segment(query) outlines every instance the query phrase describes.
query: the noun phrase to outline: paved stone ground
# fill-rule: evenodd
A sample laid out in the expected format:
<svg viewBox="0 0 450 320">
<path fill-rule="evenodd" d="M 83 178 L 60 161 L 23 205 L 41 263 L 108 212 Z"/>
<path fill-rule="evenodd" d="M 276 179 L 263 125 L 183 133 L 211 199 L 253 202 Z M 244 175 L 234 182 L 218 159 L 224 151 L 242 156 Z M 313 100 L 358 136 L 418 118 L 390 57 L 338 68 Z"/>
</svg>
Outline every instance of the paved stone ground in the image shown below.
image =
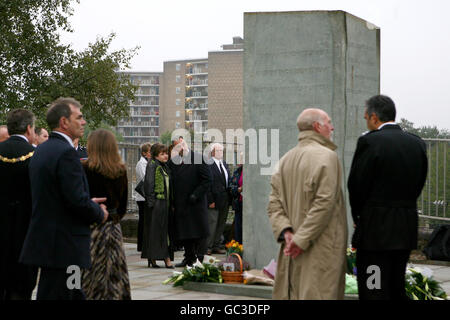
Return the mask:
<svg viewBox="0 0 450 320">
<path fill-rule="evenodd" d="M 132 243 L 125 243 L 124 245 L 127 258 L 132 297 L 133 300 L 263 300 L 265 299 L 243 296 L 236 296 L 194 291 L 189 291 L 179 287 L 175 288 L 171 285 L 165 285 L 161 283 L 173 274 L 173 270 L 182 271 L 182 268 L 172 269 L 165 269 L 163 260 L 156 263 L 162 268 L 147 268 L 147 260 L 140 259 L 140 254 L 136 250 L 136 244 Z M 433 272 L 433 277 L 440 282 L 449 297 L 450 295 L 450 266 L 414 264 L 418 267 L 429 267 Z M 180 262 L 183 258 L 183 252 L 176 252 L 174 264 Z M 214 255 L 219 259 L 224 260 L 226 255 Z M 35 299 L 36 289 L 32 297 Z"/>
</svg>

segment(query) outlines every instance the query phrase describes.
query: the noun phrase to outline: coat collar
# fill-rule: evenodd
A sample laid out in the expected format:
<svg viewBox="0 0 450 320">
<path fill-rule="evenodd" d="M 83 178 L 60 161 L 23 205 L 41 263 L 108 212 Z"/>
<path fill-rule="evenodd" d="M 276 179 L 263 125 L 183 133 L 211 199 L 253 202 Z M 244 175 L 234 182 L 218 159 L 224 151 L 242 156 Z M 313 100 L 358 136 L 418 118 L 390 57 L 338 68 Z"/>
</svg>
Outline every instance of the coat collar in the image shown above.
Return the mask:
<svg viewBox="0 0 450 320">
<path fill-rule="evenodd" d="M 334 151 L 335 149 L 336 151 L 337 147 L 333 142 L 321 135 L 311 130 L 307 130 L 299 133 L 298 139 L 300 144 L 303 141 L 314 141 Z"/>
</svg>

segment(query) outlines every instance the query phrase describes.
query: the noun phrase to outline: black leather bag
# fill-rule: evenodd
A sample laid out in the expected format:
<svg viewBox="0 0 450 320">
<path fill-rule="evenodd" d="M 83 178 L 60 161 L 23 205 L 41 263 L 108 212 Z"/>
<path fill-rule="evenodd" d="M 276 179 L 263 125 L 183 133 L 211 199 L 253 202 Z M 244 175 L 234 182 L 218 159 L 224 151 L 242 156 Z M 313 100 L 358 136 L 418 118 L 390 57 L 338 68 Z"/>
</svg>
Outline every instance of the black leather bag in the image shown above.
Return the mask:
<svg viewBox="0 0 450 320">
<path fill-rule="evenodd" d="M 433 232 L 430 238 L 429 242 L 423 251 L 427 257 L 427 259 L 431 260 L 450 261 L 450 225 L 439 225 Z"/>
<path fill-rule="evenodd" d="M 135 188 L 135 191 L 140 195 L 145 198 L 144 185 L 144 180 L 141 180 Z"/>
</svg>

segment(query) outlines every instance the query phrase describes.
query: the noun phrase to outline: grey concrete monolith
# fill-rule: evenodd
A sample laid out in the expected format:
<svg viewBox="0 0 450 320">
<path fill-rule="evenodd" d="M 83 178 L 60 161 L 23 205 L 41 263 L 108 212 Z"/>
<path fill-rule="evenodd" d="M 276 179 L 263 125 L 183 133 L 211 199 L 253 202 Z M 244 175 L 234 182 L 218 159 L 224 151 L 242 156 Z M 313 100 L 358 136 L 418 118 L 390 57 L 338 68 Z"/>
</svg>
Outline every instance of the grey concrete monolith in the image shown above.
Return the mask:
<svg viewBox="0 0 450 320">
<path fill-rule="evenodd" d="M 329 114 L 335 128 L 333 140 L 338 146 L 337 150 L 344 172 L 345 180 L 341 184 L 346 194 L 346 183 L 357 139 L 366 129 L 364 117 L 365 101 L 370 97 L 380 93 L 380 30 L 372 24 L 343 11 L 308 11 L 306 12 L 261 12 L 244 14 L 244 130 L 251 128 L 258 130 L 262 128 L 279 129 L 279 152 L 280 158 L 298 143 L 298 130 L 296 126 L 296 120 L 301 111 L 309 107 L 321 108 Z M 245 163 L 244 170 L 243 241 L 245 250 L 244 257 L 254 268 L 261 268 L 269 263 L 272 258 L 277 259 L 279 246 L 274 238 L 267 213 L 267 205 L 271 190 L 270 175 L 262 175 L 260 169 L 268 165 Z M 347 200 L 349 236 L 353 233 L 353 224 Z M 268 152 L 271 144 L 277 142 L 269 140 Z M 246 144 L 246 155 L 250 146 Z"/>
</svg>

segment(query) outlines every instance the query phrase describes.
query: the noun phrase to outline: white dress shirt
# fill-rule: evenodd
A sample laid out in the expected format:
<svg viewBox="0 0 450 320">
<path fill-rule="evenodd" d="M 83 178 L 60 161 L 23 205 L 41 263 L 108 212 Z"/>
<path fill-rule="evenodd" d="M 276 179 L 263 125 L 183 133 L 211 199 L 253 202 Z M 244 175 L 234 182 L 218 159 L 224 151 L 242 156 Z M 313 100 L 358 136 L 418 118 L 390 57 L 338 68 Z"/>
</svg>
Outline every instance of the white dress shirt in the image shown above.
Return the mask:
<svg viewBox="0 0 450 320">
<path fill-rule="evenodd" d="M 141 157 L 136 166 L 136 185 L 145 178 L 146 169 L 147 163 L 148 162 L 146 158 L 142 156 Z M 134 192 L 136 201 L 145 201 L 145 198 L 140 195 L 134 190 L 132 191 Z"/>
<path fill-rule="evenodd" d="M 52 131 L 64 137 L 70 144 L 74 149 L 75 147 L 71 138 L 67 135 L 61 132 L 57 131 Z"/>
</svg>

